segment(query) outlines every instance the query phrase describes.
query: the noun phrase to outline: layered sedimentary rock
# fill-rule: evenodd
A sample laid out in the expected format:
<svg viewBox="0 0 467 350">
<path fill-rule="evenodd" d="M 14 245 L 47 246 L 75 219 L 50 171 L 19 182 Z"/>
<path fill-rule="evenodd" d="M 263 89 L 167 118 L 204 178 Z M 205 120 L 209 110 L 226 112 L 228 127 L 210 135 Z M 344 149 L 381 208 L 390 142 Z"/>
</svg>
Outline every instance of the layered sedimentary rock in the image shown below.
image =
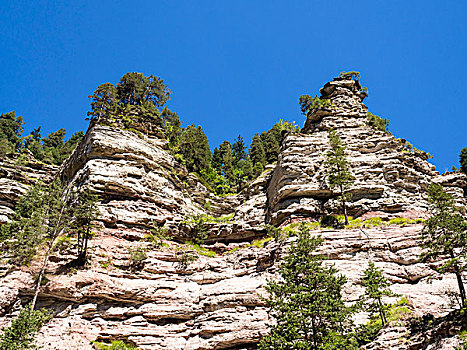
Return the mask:
<svg viewBox="0 0 467 350">
<path fill-rule="evenodd" d="M 426 199 L 426 188 L 438 175 L 433 165 L 427 162 L 427 153 L 409 148 L 405 140 L 396 139 L 393 135 L 367 125 L 367 108 L 362 102 L 365 95 L 361 93 L 358 81 L 336 78 L 321 89 L 321 98 L 330 100 L 331 105 L 310 111 L 301 133 L 289 134 L 284 140 L 278 162 L 268 189 L 269 220 L 274 224 L 279 224 L 291 216 L 319 216 L 325 213 L 336 213 L 340 211 L 339 204 L 335 199 L 337 193 L 331 191 L 327 184 L 324 162 L 326 153 L 330 148 L 328 138 L 328 131 L 331 127 L 336 130 L 346 148 L 346 155 L 355 181 L 350 190 L 351 196 L 349 211 L 352 216 L 360 216 L 369 212 L 378 212 L 379 216 L 425 217 L 428 207 Z M 460 174 L 457 184 L 451 182 L 451 189 L 463 199 L 464 193 L 460 186 L 465 186 L 465 176 Z M 439 182 L 446 181 L 440 178 Z"/>
<path fill-rule="evenodd" d="M 146 135 L 137 130 L 124 130 L 110 126 L 94 125 L 87 131 L 86 136 L 60 170 L 60 176 L 63 182 L 78 190 L 83 186 L 91 187 L 102 199 L 99 220 L 109 227 L 132 227 L 149 228 L 155 223 L 162 223 L 171 230 L 172 236 L 184 237 L 184 227 L 180 224 L 186 219 L 198 214 L 217 216 L 233 215 L 233 220 L 221 224 L 211 223 L 211 240 L 234 240 L 252 238 L 261 230 L 265 220 L 266 199 L 264 190 L 269 172 L 257 179 L 241 194 L 222 198 L 216 196 L 206 189 L 195 175 L 191 174 L 168 152 L 166 140 L 155 135 Z"/>
<path fill-rule="evenodd" d="M 23 196 L 27 192 L 31 185 L 35 184 L 39 180 L 46 183 L 52 180 L 57 173 L 58 167 L 41 163 L 32 159 L 19 161 L 20 160 L 7 159 L 0 163 L 0 224 L 5 223 L 10 220 L 15 205 L 21 196 Z"/>
<path fill-rule="evenodd" d="M 40 305 L 55 308 L 55 319 L 41 331 L 38 341 L 46 349 L 92 349 L 91 341 L 122 340 L 136 344 L 142 349 L 254 349 L 257 342 L 267 332 L 271 322 L 260 296 L 264 294 L 264 282 L 275 275 L 279 261 L 289 245 L 281 246 L 273 241 L 267 242 L 263 248 L 238 244 L 226 246 L 220 244 L 215 247 L 219 252 L 216 257 L 201 257 L 186 267 L 180 264 L 181 255 L 176 242 L 160 249 L 151 248 L 148 242 L 134 240 L 142 237 L 136 230 L 128 241 L 129 229 L 105 229 L 91 243 L 91 263 L 86 268 L 75 270 L 64 266 L 73 256 L 64 254 L 54 256 L 47 273 L 48 282 L 40 294 Z M 367 228 L 364 234 L 359 230 L 334 230 L 314 231 L 325 238 L 325 243 L 321 250 L 349 280 L 344 289 L 345 297 L 348 301 L 355 301 L 363 292 L 360 282 L 362 272 L 367 266 L 369 257 L 381 268 L 392 283 L 391 290 L 408 299 L 409 316 L 421 316 L 429 313 L 437 317 L 450 311 L 447 291 L 456 289 L 456 279 L 450 275 L 440 275 L 435 270 L 436 265 L 419 263 L 419 232 L 423 225 L 391 226 Z M 2 310 L 14 315 L 19 306 L 18 300 L 26 300 L 31 296 L 34 271 L 40 266 L 34 265 L 3 277 L 0 289 Z M 128 248 L 148 247 L 148 256 L 140 270 L 131 270 Z M 390 344 L 407 344 L 407 333 L 397 331 Z M 360 314 L 356 321 L 363 322 L 366 315 Z M 230 253 L 225 252 L 234 247 L 241 247 Z M 8 322 L 8 318 L 1 318 L 2 322 Z"/>
<path fill-rule="evenodd" d="M 322 88 L 322 98 L 331 100 L 330 106 L 310 111 L 303 132 L 286 135 L 277 164 L 268 166 L 264 173 L 239 194 L 222 198 L 214 195 L 168 152 L 166 142 L 155 129 L 141 128 L 126 131 L 114 126 L 92 125 L 75 151 L 59 170 L 58 176 L 74 191 L 91 186 L 100 196 L 100 228 L 90 243 L 90 264 L 77 270 L 68 265 L 77 254 L 73 247 L 53 255 L 46 273 L 46 283 L 39 295 L 39 305 L 54 308 L 56 317 L 39 333 L 38 344 L 47 349 L 92 349 L 91 341 L 123 340 L 144 349 L 255 349 L 260 338 L 267 333 L 272 322 L 260 296 L 265 294 L 264 286 L 268 278 L 276 278 L 277 268 L 293 237 L 283 245 L 272 240 L 256 246 L 250 242 L 265 235 L 264 224 L 284 225 L 289 222 L 312 221 L 324 213 L 340 214 L 340 206 L 327 186 L 323 166 L 324 155 L 329 148 L 327 135 L 330 127 L 336 129 L 347 149 L 346 154 L 356 180 L 351 189 L 350 214 L 364 218 L 369 216 L 418 218 L 427 216 L 426 188 L 432 182 L 439 183 L 456 196 L 459 205 L 464 206 L 467 192 L 467 175 L 459 173 L 437 174 L 424 152 L 410 150 L 403 141 L 367 125 L 367 109 L 362 103 L 364 96 L 358 83 L 350 79 L 336 79 Z M 370 257 L 391 281 L 391 289 L 408 300 L 408 317 L 429 314 L 439 317 L 452 310 L 447 292 L 457 289 L 454 276 L 436 273 L 439 262 L 429 264 L 419 262 L 421 224 L 383 225 L 371 228 L 313 231 L 326 239 L 321 250 L 348 279 L 343 292 L 347 301 L 356 301 L 363 291 L 359 281 Z M 40 259 L 26 267 L 17 268 L 6 265 L 0 271 L 0 326 L 8 323 L 31 298 L 35 277 L 40 268 Z M 39 178 L 49 182 L 57 169 L 37 164 L 24 168 L 10 163 L 0 168 L 0 220 L 6 221 L 17 199 Z M 403 321 L 385 330 L 366 349 L 436 349 L 439 343 L 447 349 L 458 340 L 453 334 L 443 333 L 443 326 L 429 337 L 412 336 Z M 203 214 L 210 218 L 206 224 L 210 232 L 204 248 L 217 252 L 217 256 L 182 243 L 188 238 L 184 221 L 197 214 Z M 167 246 L 156 247 L 144 237 L 153 223 L 163 223 L 168 230 Z M 138 247 L 146 250 L 147 258 L 137 267 L 132 265 L 130 250 Z M 356 322 L 365 322 L 366 314 L 358 314 Z M 198 258 L 193 262 L 187 261 L 187 254 Z"/>
</svg>

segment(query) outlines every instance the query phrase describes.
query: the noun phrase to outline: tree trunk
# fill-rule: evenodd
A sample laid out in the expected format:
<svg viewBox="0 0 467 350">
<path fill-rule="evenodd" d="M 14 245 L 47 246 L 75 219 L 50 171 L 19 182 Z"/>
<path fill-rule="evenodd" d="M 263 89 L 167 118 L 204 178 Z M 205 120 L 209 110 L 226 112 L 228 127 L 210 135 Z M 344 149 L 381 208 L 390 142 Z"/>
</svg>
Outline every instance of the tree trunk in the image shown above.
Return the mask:
<svg viewBox="0 0 467 350">
<path fill-rule="evenodd" d="M 345 219 L 345 225 L 349 225 L 349 223 L 347 214 L 347 210 L 345 197 L 344 192 L 342 185 L 341 184 L 340 189 L 341 195 L 343 207 L 343 211 Z"/>
<path fill-rule="evenodd" d="M 462 279 L 462 274 L 456 262 L 453 266 L 454 266 L 454 272 L 456 276 L 457 281 L 460 295 L 461 299 L 461 307 L 465 309 L 466 303 L 466 292 Z M 450 250 L 450 255 L 452 259 L 455 259 L 453 250 Z"/>
<path fill-rule="evenodd" d="M 36 285 L 33 299 L 31 305 L 31 310 L 34 310 L 37 300 L 39 292 L 41 286 L 41 282 L 48 263 L 48 260 L 53 247 L 54 239 L 50 244 L 43 261 L 42 267 L 40 271 Z"/>
<path fill-rule="evenodd" d="M 379 311 L 382 322 L 383 327 L 387 322 L 386 316 L 384 311 L 384 307 L 380 298 L 378 298 Z"/>
</svg>

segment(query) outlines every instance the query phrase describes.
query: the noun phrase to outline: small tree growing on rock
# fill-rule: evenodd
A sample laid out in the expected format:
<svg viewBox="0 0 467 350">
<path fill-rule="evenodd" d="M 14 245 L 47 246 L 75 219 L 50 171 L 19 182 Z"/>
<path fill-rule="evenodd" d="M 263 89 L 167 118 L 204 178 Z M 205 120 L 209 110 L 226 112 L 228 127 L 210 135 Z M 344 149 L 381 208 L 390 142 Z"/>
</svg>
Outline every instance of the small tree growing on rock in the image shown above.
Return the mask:
<svg viewBox="0 0 467 350">
<path fill-rule="evenodd" d="M 387 322 L 387 310 L 389 305 L 385 303 L 382 299 L 383 296 L 396 296 L 388 287 L 390 285 L 387 279 L 383 276 L 382 271 L 376 267 L 372 261 L 369 261 L 368 268 L 364 271 L 364 275 L 362 279 L 362 284 L 365 289 L 364 299 L 369 302 L 366 308 L 370 313 L 370 317 L 374 317 L 379 314 L 383 327 Z"/>
<path fill-rule="evenodd" d="M 2 327 L 2 334 L 0 337 L 0 349 L 3 350 L 32 349 L 37 349 L 34 345 L 34 336 L 42 327 L 45 324 L 51 319 L 52 313 L 46 310 L 33 310 L 31 305 L 28 305 L 24 308 L 23 308 L 17 318 L 12 321 L 9 327 Z"/>
<path fill-rule="evenodd" d="M 86 264 L 87 258 L 88 242 L 91 236 L 93 225 L 93 221 L 97 218 L 99 211 L 97 205 L 99 199 L 98 195 L 94 193 L 89 189 L 85 189 L 78 197 L 76 201 L 76 206 L 72 209 L 74 209 L 73 221 L 71 225 L 71 229 L 76 232 L 78 249 L 77 264 L 78 266 L 82 266 Z"/>
<path fill-rule="evenodd" d="M 444 273 L 450 271 L 455 274 L 458 284 L 460 299 L 460 304 L 462 308 L 466 307 L 466 292 L 462 275 L 467 268 L 467 222 L 455 205 L 454 199 L 452 195 L 444 191 L 442 186 L 437 184 L 431 184 L 428 189 L 428 197 L 431 204 L 431 211 L 433 215 L 425 221 L 425 226 L 422 232 L 423 246 L 427 250 L 421 255 L 422 260 L 434 259 L 439 257 L 448 258 L 439 270 Z"/>
<path fill-rule="evenodd" d="M 316 250 L 324 241 L 319 237 L 313 237 L 308 226 L 300 225 L 297 241 L 292 243 L 279 269 L 280 281 L 270 280 L 265 288 L 270 296 L 265 300 L 276 323 L 273 327 L 270 335 L 264 337 L 259 344 L 259 349 L 321 349 L 358 349 L 350 332 L 352 308 L 346 306 L 342 298 L 341 290 L 346 280 L 345 276 L 337 274 L 337 269 L 332 266 L 325 265 L 323 256 L 316 254 Z"/>
<path fill-rule="evenodd" d="M 328 133 L 328 137 L 331 148 L 326 154 L 326 158 L 324 164 L 326 168 L 327 179 L 331 190 L 337 189 L 339 193 L 338 199 L 342 202 L 343 212 L 345 219 L 345 225 L 349 225 L 346 202 L 350 199 L 350 194 L 346 193 L 353 183 L 354 179 L 349 169 L 349 165 L 345 155 L 345 147 L 342 143 L 341 139 L 335 130 L 331 128 Z"/>
</svg>

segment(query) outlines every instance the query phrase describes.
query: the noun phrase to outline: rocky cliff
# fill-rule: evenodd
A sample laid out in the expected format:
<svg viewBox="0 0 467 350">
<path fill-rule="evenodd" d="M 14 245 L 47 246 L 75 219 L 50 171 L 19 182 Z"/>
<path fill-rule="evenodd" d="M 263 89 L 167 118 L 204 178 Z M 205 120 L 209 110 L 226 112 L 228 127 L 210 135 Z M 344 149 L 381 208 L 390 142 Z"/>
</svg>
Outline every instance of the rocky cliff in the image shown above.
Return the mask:
<svg viewBox="0 0 467 350">
<path fill-rule="evenodd" d="M 347 156 L 356 180 L 352 188 L 351 215 L 362 218 L 379 216 L 384 220 L 401 217 L 414 219 L 427 217 L 426 188 L 431 181 L 440 183 L 456 195 L 460 205 L 466 205 L 467 177 L 459 172 L 439 176 L 423 152 L 410 150 L 403 141 L 367 125 L 367 112 L 359 84 L 355 80 L 338 78 L 326 84 L 321 91 L 323 99 L 330 99 L 330 105 L 311 111 L 301 132 L 286 135 L 277 164 L 270 167 L 240 194 L 221 198 L 211 194 L 195 175 L 191 174 L 168 153 L 166 141 L 155 133 L 97 125 L 92 126 L 79 146 L 56 174 L 72 188 L 91 187 L 100 195 L 101 228 L 91 242 L 89 266 L 78 270 L 66 266 L 72 258 L 73 249 L 53 256 L 47 272 L 47 283 L 40 292 L 39 304 L 56 310 L 56 316 L 39 334 L 38 343 L 46 349 L 92 349 L 91 341 L 126 340 L 143 349 L 254 349 L 271 322 L 261 298 L 266 280 L 275 276 L 280 259 L 293 237 L 283 245 L 266 240 L 251 242 L 264 236 L 264 224 L 285 225 L 291 222 L 316 220 L 322 213 L 339 214 L 339 206 L 324 181 L 323 156 L 328 148 L 327 132 L 331 127 L 337 130 L 347 148 Z M 360 278 L 370 256 L 389 278 L 394 292 L 407 297 L 410 316 L 432 315 L 441 317 L 451 311 L 447 290 L 454 290 L 457 282 L 449 275 L 441 275 L 436 272 L 436 264 L 419 263 L 421 224 L 404 222 L 400 224 L 385 224 L 363 229 L 315 229 L 326 241 L 321 251 L 349 278 L 344 291 L 346 299 L 354 302 L 362 292 Z M 39 267 L 37 262 L 28 267 L 3 269 L 0 285 L 0 324 L 6 324 L 30 298 L 34 279 Z M 50 179 L 56 173 L 54 168 L 38 168 L 30 176 L 25 169 L 3 164 L 1 170 L 9 176 L 0 178 L 0 209 L 5 222 L 17 199 L 35 179 Z M 420 341 L 405 325 L 395 326 L 381 333 L 367 349 L 416 349 L 415 344 L 448 344 L 438 348 L 450 349 L 458 341 L 454 334 L 432 332 Z M 209 237 L 203 250 L 183 243 L 186 238 L 185 217 L 201 213 L 211 217 Z M 144 238 L 153 223 L 164 223 L 171 238 L 163 247 L 156 247 Z M 128 248 L 145 248 L 148 256 L 138 270 L 132 268 Z M 192 263 L 183 262 L 187 253 L 198 258 Z M 363 322 L 366 315 L 360 314 L 356 321 Z"/>
<path fill-rule="evenodd" d="M 11 217 L 15 205 L 19 198 L 27 192 L 30 186 L 38 181 L 49 182 L 56 175 L 58 168 L 54 166 L 48 165 L 38 162 L 33 159 L 22 160 L 20 159 L 8 159 L 0 163 L 0 224 L 6 223 Z"/>
</svg>

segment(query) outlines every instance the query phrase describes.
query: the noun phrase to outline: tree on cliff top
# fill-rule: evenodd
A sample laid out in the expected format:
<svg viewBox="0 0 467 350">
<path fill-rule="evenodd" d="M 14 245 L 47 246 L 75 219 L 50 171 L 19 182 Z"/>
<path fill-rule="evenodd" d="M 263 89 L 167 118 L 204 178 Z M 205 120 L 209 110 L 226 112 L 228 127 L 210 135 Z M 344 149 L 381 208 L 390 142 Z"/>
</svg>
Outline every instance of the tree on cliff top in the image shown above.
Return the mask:
<svg viewBox="0 0 467 350">
<path fill-rule="evenodd" d="M 464 147 L 461 151 L 459 158 L 462 172 L 466 173 L 467 175 L 467 147 Z"/>
<path fill-rule="evenodd" d="M 194 172 L 201 173 L 201 170 L 209 168 L 211 163 L 211 152 L 209 146 L 208 140 L 201 126 L 196 127 L 193 125 L 188 125 L 183 131 L 180 137 L 180 153 L 182 156 L 186 166 L 189 171 Z"/>
<path fill-rule="evenodd" d="M 350 196 L 346 191 L 350 188 L 354 181 L 354 178 L 349 169 L 349 165 L 345 155 L 345 146 L 343 146 L 341 139 L 335 130 L 331 128 L 328 132 L 328 137 L 331 148 L 326 154 L 326 158 L 324 164 L 326 168 L 327 177 L 330 189 L 332 190 L 336 189 L 340 192 L 338 198 L 342 203 L 345 220 L 345 225 L 349 225 L 346 202 L 349 200 Z"/>
<path fill-rule="evenodd" d="M 93 94 L 88 97 L 91 99 L 91 110 L 87 113 L 91 120 L 95 120 L 102 117 L 107 117 L 131 110 L 130 106 L 138 106 L 143 113 L 158 116 L 161 114 L 157 109 L 164 106 L 166 102 L 170 99 L 171 92 L 162 79 L 153 75 L 146 77 L 142 73 L 130 72 L 122 76 L 116 86 L 110 83 L 106 83 L 99 85 Z"/>
<path fill-rule="evenodd" d="M 463 282 L 463 272 L 467 270 L 467 222 L 455 205 L 454 199 L 452 195 L 444 191 L 442 186 L 437 184 L 431 184 L 428 189 L 428 193 L 432 216 L 425 221 L 425 226 L 422 232 L 423 246 L 426 250 L 421 256 L 422 260 L 432 259 L 441 257 L 447 259 L 440 269 L 441 272 L 453 272 L 456 277 L 458 285 L 460 300 L 460 304 L 462 308 L 466 307 L 466 291 Z"/>
<path fill-rule="evenodd" d="M 351 318 L 352 308 L 346 306 L 342 298 L 342 287 L 346 281 L 345 275 L 337 275 L 338 270 L 334 267 L 324 264 L 324 257 L 316 253 L 316 249 L 322 244 L 323 240 L 319 237 L 312 236 L 309 228 L 301 224 L 298 234 L 298 239 L 292 243 L 285 258 L 279 268 L 280 280 L 269 280 L 266 289 L 270 296 L 265 300 L 276 323 L 272 328 L 270 335 L 264 337 L 259 344 L 259 349 L 311 349 L 315 350 L 334 349 L 358 349 L 350 331 L 352 323 Z"/>
<path fill-rule="evenodd" d="M 0 140 L 6 140 L 5 144 L 7 144 L 14 151 L 18 150 L 21 144 L 21 135 L 24 130 L 23 127 L 23 120 L 22 116 L 16 116 L 15 111 L 14 111 L 0 115 Z"/>
</svg>

